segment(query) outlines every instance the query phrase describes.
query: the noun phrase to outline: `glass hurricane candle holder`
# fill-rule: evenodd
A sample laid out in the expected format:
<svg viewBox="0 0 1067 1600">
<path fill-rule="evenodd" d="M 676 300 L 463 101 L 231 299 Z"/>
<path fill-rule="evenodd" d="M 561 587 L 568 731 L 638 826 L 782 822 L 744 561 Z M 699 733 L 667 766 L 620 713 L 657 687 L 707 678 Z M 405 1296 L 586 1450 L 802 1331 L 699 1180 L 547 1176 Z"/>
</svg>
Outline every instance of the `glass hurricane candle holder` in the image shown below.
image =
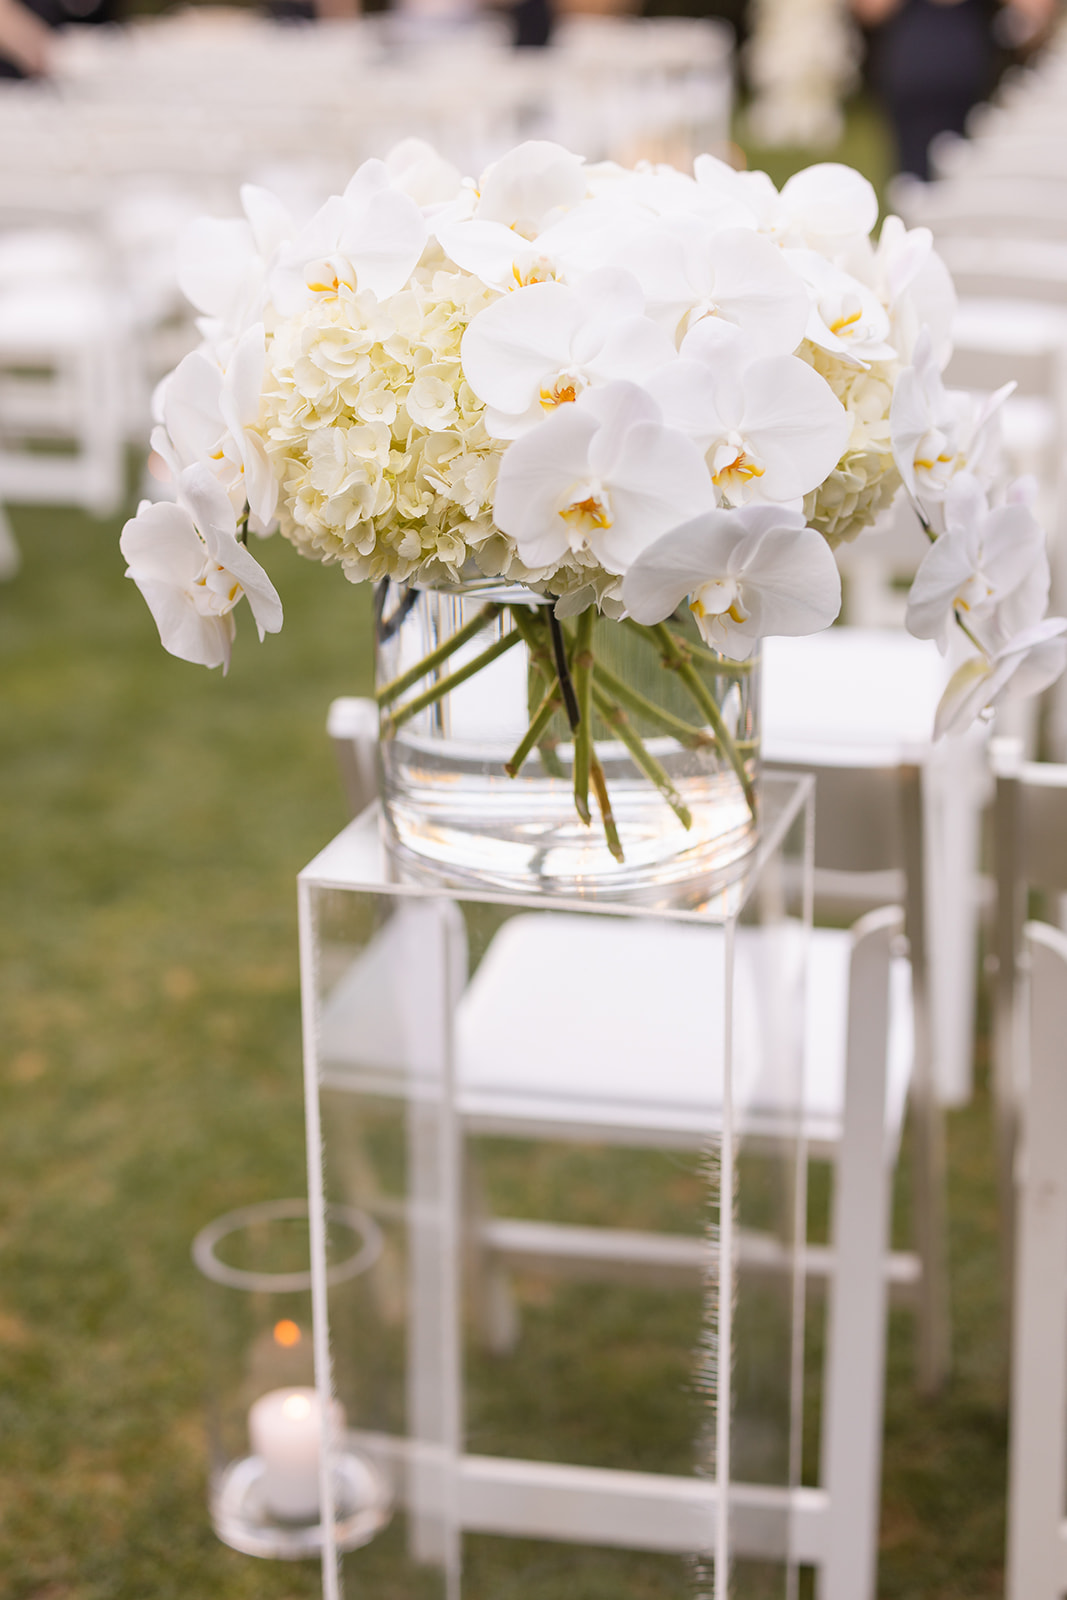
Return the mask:
<svg viewBox="0 0 1067 1600">
<path fill-rule="evenodd" d="M 286 1560 L 319 1554 L 323 1545 L 321 1464 L 327 1449 L 331 1460 L 334 1535 L 340 1548 L 351 1550 L 369 1541 L 389 1520 L 394 1495 L 389 1470 L 364 1451 L 350 1446 L 347 1426 L 359 1412 L 361 1424 L 374 1426 L 367 1395 L 348 1393 L 336 1397 L 324 1411 L 315 1387 L 307 1201 L 279 1200 L 244 1207 L 214 1220 L 195 1237 L 192 1256 L 205 1282 L 207 1304 L 208 1382 L 209 1503 L 214 1530 L 225 1544 L 250 1555 Z M 353 1309 L 369 1291 L 366 1276 L 381 1254 L 381 1231 L 365 1213 L 339 1204 L 330 1208 L 327 1224 L 330 1291 Z"/>
</svg>

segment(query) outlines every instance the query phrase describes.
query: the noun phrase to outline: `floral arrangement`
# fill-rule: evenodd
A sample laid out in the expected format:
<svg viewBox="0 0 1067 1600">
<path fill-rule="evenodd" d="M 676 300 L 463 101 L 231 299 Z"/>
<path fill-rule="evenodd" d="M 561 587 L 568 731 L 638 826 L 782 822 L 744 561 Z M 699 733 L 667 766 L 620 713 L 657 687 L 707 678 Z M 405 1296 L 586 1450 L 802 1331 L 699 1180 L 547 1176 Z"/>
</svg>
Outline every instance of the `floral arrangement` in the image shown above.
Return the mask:
<svg viewBox="0 0 1067 1600">
<path fill-rule="evenodd" d="M 998 489 L 997 409 L 1006 391 L 986 401 L 944 390 L 953 290 L 928 234 L 889 217 L 875 240 L 878 206 L 872 187 L 852 169 L 825 163 L 794 175 L 779 192 L 767 177 L 700 156 L 691 176 L 667 167 L 592 165 L 553 143 L 524 143 L 470 182 L 416 140 L 369 162 L 302 227 L 263 189 L 244 188 L 242 220 L 198 222 L 184 240 L 180 280 L 200 314 L 203 342 L 159 387 L 154 461 L 174 481 L 173 502 L 144 503 L 122 532 L 121 549 L 172 654 L 227 667 L 238 603 L 246 596 L 261 637 L 282 624 L 280 599 L 248 544 L 276 529 L 309 558 L 340 564 L 349 580 L 434 586 L 481 574 L 552 598 L 538 659 L 547 662 L 541 718 L 562 703 L 574 731 L 590 698 L 589 626 L 598 612 L 655 636 L 672 667 L 669 618 L 687 602 L 707 646 L 738 663 L 748 660 L 762 635 L 816 632 L 838 615 L 841 588 L 832 548 L 870 526 L 904 483 L 932 542 L 912 589 L 907 622 L 917 635 L 968 647 L 938 712 L 938 731 L 957 728 L 1006 693 L 1040 689 L 1063 669 L 1067 620 L 1046 618 L 1049 564 L 1024 488 Z M 693 684 L 695 707 L 743 779 L 736 752 Z M 405 714 L 397 699 L 421 677 L 383 689 L 384 733 Z M 574 786 L 583 817 L 597 761 L 586 749 Z M 420 675 L 436 673 L 455 647 L 447 641 Z M 515 629 L 530 632 L 530 608 L 515 605 Z M 409 706 L 448 691 L 446 676 Z"/>
</svg>

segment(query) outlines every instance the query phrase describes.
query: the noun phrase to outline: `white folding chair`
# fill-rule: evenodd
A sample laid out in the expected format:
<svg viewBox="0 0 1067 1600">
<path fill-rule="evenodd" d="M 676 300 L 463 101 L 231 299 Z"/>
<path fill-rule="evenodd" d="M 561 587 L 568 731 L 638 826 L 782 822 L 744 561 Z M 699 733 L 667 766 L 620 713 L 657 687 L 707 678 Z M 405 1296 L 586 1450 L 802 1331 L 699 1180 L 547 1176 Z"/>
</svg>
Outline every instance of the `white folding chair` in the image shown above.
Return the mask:
<svg viewBox="0 0 1067 1600">
<path fill-rule="evenodd" d="M 125 422 L 122 389 L 127 330 L 103 258 L 86 231 L 54 227 L 11 230 L 0 235 L 0 501 L 79 505 L 99 516 L 112 514 L 121 503 L 125 480 Z"/>
<path fill-rule="evenodd" d="M 1067 938 L 1061 930 L 1033 922 L 1024 928 L 1020 956 L 1025 964 L 1026 1082 L 1019 1101 L 1018 1141 L 1015 1164 L 1015 1258 L 1010 1428 L 1006 1600 L 1060 1600 L 1067 1589 L 1067 1238 L 1067 988 Z"/>
</svg>

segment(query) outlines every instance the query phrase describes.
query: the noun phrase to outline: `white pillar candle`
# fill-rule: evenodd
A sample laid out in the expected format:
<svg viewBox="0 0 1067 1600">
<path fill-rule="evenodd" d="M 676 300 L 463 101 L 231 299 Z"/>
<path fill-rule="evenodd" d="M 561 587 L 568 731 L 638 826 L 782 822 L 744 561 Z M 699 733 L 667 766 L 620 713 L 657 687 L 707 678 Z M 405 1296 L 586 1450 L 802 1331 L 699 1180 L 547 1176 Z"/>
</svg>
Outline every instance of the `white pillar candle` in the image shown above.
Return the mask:
<svg viewBox="0 0 1067 1600">
<path fill-rule="evenodd" d="M 319 1473 L 322 1433 L 322 1414 L 318 1395 L 312 1387 L 273 1390 L 256 1400 L 249 1411 L 249 1433 L 253 1452 L 263 1461 L 262 1491 L 266 1509 L 273 1516 L 286 1521 L 309 1522 L 318 1518 L 320 1508 Z M 344 1409 L 334 1400 L 331 1407 L 335 1427 L 340 1431 L 344 1423 Z"/>
</svg>

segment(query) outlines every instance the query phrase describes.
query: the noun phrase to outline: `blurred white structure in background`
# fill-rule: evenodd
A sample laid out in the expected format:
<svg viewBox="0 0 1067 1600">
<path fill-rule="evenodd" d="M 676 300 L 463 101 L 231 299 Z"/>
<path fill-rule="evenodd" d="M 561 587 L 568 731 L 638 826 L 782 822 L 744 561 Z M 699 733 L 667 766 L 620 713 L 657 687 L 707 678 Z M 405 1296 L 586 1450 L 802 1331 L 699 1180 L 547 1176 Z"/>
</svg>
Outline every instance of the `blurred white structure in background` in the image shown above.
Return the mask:
<svg viewBox="0 0 1067 1600">
<path fill-rule="evenodd" d="M 754 95 L 746 116 L 753 139 L 769 147 L 796 146 L 825 150 L 838 142 L 844 129 L 843 102 L 858 85 L 862 45 L 845 0 L 750 0 L 751 35 L 745 51 L 745 66 Z"/>
<path fill-rule="evenodd" d="M 464 19 L 451 4 L 350 21 L 281 24 L 234 12 L 192 11 L 123 27 L 74 30 L 57 38 L 52 79 L 0 84 L 0 500 L 77 504 L 99 515 L 115 512 L 124 496 L 124 445 L 147 437 L 151 387 L 197 340 L 189 308 L 176 285 L 177 237 L 192 216 L 235 214 L 240 184 L 250 180 L 274 188 L 299 218 L 343 187 L 356 166 L 410 136 L 422 137 L 472 176 L 523 138 L 554 139 L 594 160 L 664 160 L 686 167 L 700 151 L 726 152 L 732 100 L 732 32 L 705 19 L 580 17 L 564 20 L 548 49 L 515 51 L 503 19 Z M 0 572 L 18 563 L 7 536 Z"/>
</svg>

